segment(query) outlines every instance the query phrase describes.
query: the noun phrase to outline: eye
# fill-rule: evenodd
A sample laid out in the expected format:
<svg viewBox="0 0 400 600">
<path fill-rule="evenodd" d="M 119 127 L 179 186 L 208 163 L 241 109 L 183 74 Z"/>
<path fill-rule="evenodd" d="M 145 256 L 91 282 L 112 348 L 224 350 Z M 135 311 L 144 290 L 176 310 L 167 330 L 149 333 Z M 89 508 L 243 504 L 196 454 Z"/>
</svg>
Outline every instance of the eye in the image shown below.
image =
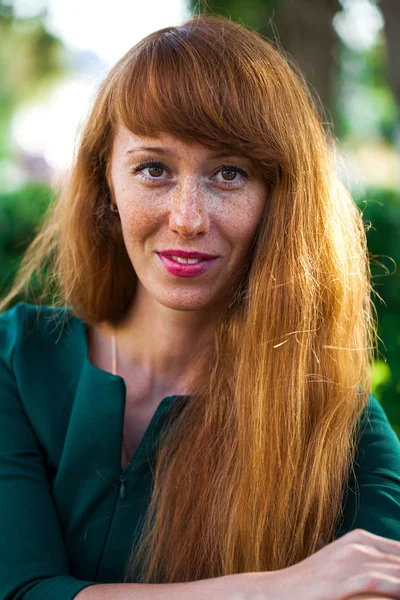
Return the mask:
<svg viewBox="0 0 400 600">
<path fill-rule="evenodd" d="M 218 169 L 219 170 L 215 173 L 214 177 L 218 183 L 239 185 L 249 178 L 249 174 L 242 168 L 234 165 L 224 165 Z M 217 177 L 220 175 L 222 177 Z"/>
<path fill-rule="evenodd" d="M 141 176 L 148 181 L 153 181 L 159 179 L 164 179 L 163 174 L 168 171 L 167 167 L 163 163 L 152 161 L 147 161 L 135 166 L 131 167 L 130 170 L 133 174 Z"/>
<path fill-rule="evenodd" d="M 236 170 L 232 169 L 223 169 L 221 172 L 222 177 L 226 180 L 231 181 L 235 179 L 238 172 Z"/>
<path fill-rule="evenodd" d="M 164 170 L 162 166 L 158 165 L 153 165 L 145 168 L 149 169 L 148 170 L 148 174 L 149 173 L 151 177 L 161 177 L 162 174 Z"/>
</svg>

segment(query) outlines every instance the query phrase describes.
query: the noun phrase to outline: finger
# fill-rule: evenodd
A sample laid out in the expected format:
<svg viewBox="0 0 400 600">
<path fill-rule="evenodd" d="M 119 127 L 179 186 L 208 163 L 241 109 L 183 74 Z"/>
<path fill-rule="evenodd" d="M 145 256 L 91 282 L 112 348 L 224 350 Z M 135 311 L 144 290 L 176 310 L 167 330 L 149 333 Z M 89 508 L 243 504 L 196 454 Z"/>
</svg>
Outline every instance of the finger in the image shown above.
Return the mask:
<svg viewBox="0 0 400 600">
<path fill-rule="evenodd" d="M 382 596 L 380 593 L 379 595 L 373 594 L 360 594 L 362 595 L 350 596 L 352 597 L 348 599 L 351 600 L 387 600 L 388 598 L 392 598 L 392 596 Z"/>
<path fill-rule="evenodd" d="M 390 572 L 392 575 L 400 577 L 400 565 L 398 557 L 394 557 L 397 562 L 392 563 L 388 561 L 384 560 L 383 562 L 367 562 L 363 564 L 363 569 L 364 567 L 367 571 L 370 570 L 384 572 Z"/>
<path fill-rule="evenodd" d="M 400 542 L 383 537 L 361 529 L 357 529 L 345 534 L 342 539 L 345 543 L 349 541 L 365 545 L 372 546 L 385 554 L 388 554 L 400 557 Z"/>
<path fill-rule="evenodd" d="M 344 593 L 344 598 L 352 598 L 362 594 L 367 595 L 367 594 L 379 596 L 380 595 L 390 597 L 388 598 L 400 599 L 400 578 L 377 571 L 370 571 L 352 577 L 346 581 L 342 589 Z"/>
<path fill-rule="evenodd" d="M 370 545 L 360 544 L 351 544 L 350 547 L 359 552 L 363 556 L 365 560 L 369 560 L 370 562 L 364 564 L 370 564 L 372 565 L 377 564 L 378 561 L 381 561 L 381 564 L 390 563 L 400 566 L 400 556 L 384 552 Z"/>
<path fill-rule="evenodd" d="M 379 595 L 373 594 L 360 594 L 362 595 L 350 596 L 352 597 L 348 599 L 351 600 L 386 600 L 392 596 L 382 596 L 380 593 Z"/>
</svg>

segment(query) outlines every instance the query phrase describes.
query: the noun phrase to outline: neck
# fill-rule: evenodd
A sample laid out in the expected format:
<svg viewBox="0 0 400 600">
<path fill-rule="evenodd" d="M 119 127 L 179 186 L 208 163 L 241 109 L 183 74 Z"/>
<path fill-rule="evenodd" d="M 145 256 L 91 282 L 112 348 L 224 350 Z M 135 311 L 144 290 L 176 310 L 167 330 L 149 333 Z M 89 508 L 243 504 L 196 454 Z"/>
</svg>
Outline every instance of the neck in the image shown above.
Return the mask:
<svg viewBox="0 0 400 600">
<path fill-rule="evenodd" d="M 118 356 L 118 370 L 120 374 L 130 373 L 146 387 L 155 390 L 173 390 L 173 393 L 182 394 L 190 393 L 190 383 L 207 362 L 207 349 L 213 338 L 215 322 L 215 313 L 197 310 L 186 311 L 173 309 L 163 306 L 145 294 L 139 292 L 130 311 L 116 329 Z"/>
</svg>

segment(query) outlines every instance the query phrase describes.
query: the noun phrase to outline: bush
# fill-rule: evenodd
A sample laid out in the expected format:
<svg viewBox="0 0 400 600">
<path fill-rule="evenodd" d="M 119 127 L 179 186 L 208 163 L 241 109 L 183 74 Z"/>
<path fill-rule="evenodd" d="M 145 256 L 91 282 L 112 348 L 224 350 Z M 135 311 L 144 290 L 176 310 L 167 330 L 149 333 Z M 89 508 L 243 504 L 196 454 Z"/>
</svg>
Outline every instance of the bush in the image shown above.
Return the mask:
<svg viewBox="0 0 400 600">
<path fill-rule="evenodd" d="M 385 305 L 377 297 L 373 297 L 378 315 L 378 332 L 383 343 L 379 343 L 380 360 L 375 363 L 373 371 L 374 379 L 373 391 L 381 402 L 396 432 L 400 437 L 400 273 L 398 269 L 400 262 L 400 193 L 392 190 L 376 189 L 370 189 L 363 198 L 354 198 L 363 212 L 363 220 L 371 227 L 367 233 L 368 247 L 371 257 L 371 269 L 374 290 L 380 295 Z"/>
<path fill-rule="evenodd" d="M 52 189 L 44 184 L 30 183 L 12 192 L 0 195 L 0 298 L 4 298 L 11 285 L 20 265 L 21 259 L 27 247 L 34 237 L 49 204 L 55 196 Z"/>
<path fill-rule="evenodd" d="M 390 190 L 370 190 L 362 197 L 354 198 L 363 213 L 364 222 L 371 226 L 367 233 L 368 247 L 371 257 L 371 267 L 374 290 L 383 298 L 384 304 L 376 297 L 373 298 L 378 314 L 378 333 L 383 342 L 379 346 L 380 358 L 373 366 L 373 391 L 382 404 L 396 432 L 400 437 L 400 274 L 396 267 L 400 262 L 400 199 L 398 193 Z M 54 193 L 50 188 L 42 184 L 31 183 L 16 191 L 0 196 L 0 297 L 4 297 L 10 286 L 20 264 L 21 257 L 34 236 Z M 33 289 L 25 298 L 29 301 L 34 301 L 36 292 L 34 284 Z"/>
</svg>

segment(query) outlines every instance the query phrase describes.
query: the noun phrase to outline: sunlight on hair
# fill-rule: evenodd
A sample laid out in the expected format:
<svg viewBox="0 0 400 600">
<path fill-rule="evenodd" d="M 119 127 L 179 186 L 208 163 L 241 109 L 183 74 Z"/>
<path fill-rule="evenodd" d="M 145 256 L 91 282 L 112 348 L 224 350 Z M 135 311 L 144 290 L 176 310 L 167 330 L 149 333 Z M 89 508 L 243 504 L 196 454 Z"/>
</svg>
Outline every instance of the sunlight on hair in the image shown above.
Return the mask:
<svg viewBox="0 0 400 600">
<path fill-rule="evenodd" d="M 330 543 L 340 522 L 343 492 L 355 455 L 360 418 L 367 405 L 371 384 L 371 365 L 377 335 L 363 216 L 336 174 L 332 141 L 324 130 L 312 96 L 302 78 L 277 49 L 254 32 L 224 19 L 195 17 L 182 26 L 151 33 L 117 62 L 102 84 L 84 128 L 73 167 L 39 233 L 25 255 L 19 275 L 0 310 L 38 275 L 38 281 L 56 292 L 56 303 L 67 306 L 86 323 L 118 324 L 135 301 L 137 279 L 123 237 L 120 221 L 110 212 L 109 172 L 115 133 L 121 125 L 138 136 L 167 133 L 214 148 L 227 147 L 252 160 L 267 184 L 268 196 L 250 254 L 218 320 L 205 369 L 192 379 L 189 394 L 194 396 L 161 432 L 154 472 L 154 485 L 140 538 L 126 565 L 125 580 L 141 583 L 177 583 L 238 573 L 280 570 L 313 554 L 323 539 Z"/>
</svg>

